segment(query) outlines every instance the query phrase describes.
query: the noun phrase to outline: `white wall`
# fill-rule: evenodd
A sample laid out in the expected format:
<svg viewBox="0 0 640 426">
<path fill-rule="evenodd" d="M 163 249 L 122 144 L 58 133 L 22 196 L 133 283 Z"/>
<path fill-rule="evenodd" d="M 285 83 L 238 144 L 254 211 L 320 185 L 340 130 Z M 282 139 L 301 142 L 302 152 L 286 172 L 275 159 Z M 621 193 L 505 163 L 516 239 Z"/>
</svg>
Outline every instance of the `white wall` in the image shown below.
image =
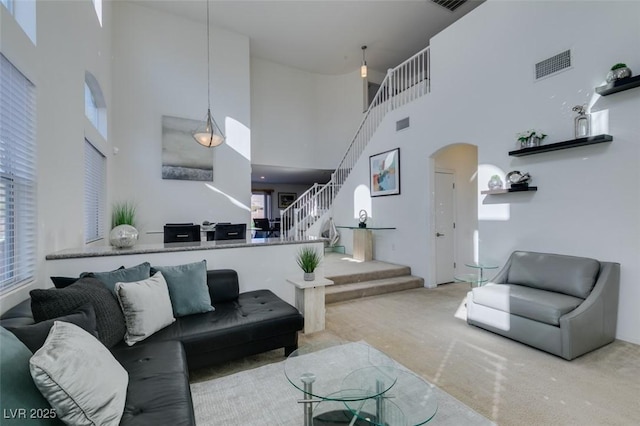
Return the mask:
<svg viewBox="0 0 640 426">
<path fill-rule="evenodd" d="M 376 224 L 399 227 L 396 231 L 376 234 L 376 259 L 399 262 L 411 266 L 414 274 L 425 277 L 428 284 L 433 282 L 432 254 L 429 247 L 432 230 L 427 219 L 432 208 L 428 190 L 433 170 L 429 158 L 443 146 L 462 141 L 478 146 L 479 190 L 486 189 L 486 183 L 494 170 L 505 173 L 514 169 L 531 173 L 538 192 L 511 194 L 490 200 L 483 196 L 478 209 L 480 258 L 502 265 L 514 249 L 533 250 L 584 256 L 621 263 L 621 285 L 617 338 L 640 344 L 640 312 L 635 305 L 640 296 L 637 278 L 640 274 L 640 170 L 638 166 L 640 158 L 640 98 L 636 89 L 605 97 L 594 96 L 594 88 L 602 84 L 611 65 L 623 61 L 637 73 L 640 68 L 637 47 L 640 43 L 640 2 L 581 2 L 578 10 L 576 2 L 514 2 L 488 1 L 431 39 L 432 93 L 401 110 L 390 113 L 380 127 L 340 195 L 334 210 L 335 221 L 353 219 L 353 191 L 359 185 L 368 185 L 368 155 L 401 146 L 401 195 L 372 199 L 372 211 Z M 612 143 L 517 158 L 508 156 L 508 151 L 515 149 L 515 133 L 532 127 L 545 130 L 548 143 L 573 139 L 573 105 L 593 102 L 593 110 L 609 114 L 608 133 L 615 137 Z M 557 75 L 537 82 L 533 81 L 533 65 L 568 48 L 573 52 L 573 68 Z M 412 128 L 396 134 L 395 120 L 411 115 Z"/>
<path fill-rule="evenodd" d="M 111 14 L 110 2 L 105 3 L 103 14 L 105 26 L 100 27 L 92 2 L 63 1 L 50 2 L 40 1 L 36 3 L 37 47 L 34 47 L 4 8 L 0 7 L 1 48 L 3 54 L 36 85 L 37 118 L 36 123 L 37 155 L 37 206 L 38 216 L 36 270 L 36 281 L 0 298 L 0 312 L 26 298 L 31 289 L 51 285 L 44 271 L 44 258 L 46 254 L 63 248 L 83 245 L 84 137 L 90 137 L 97 148 L 104 151 L 107 145 L 84 116 L 84 87 L 85 71 L 90 71 L 98 79 L 106 98 L 107 107 L 111 112 L 111 34 L 110 30 Z"/>
<path fill-rule="evenodd" d="M 343 75 L 331 76 L 311 73 L 254 57 L 251 60 L 251 103 L 253 163 L 264 165 L 322 169 L 333 169 L 337 167 L 349 144 L 362 118 L 362 80 L 359 76 L 359 71 Z"/>
<path fill-rule="evenodd" d="M 211 27 L 211 96 L 212 114 L 227 136 L 227 141 L 213 152 L 214 182 L 165 180 L 161 179 L 161 117 L 165 115 L 198 120 L 205 120 L 207 105 L 206 28 L 204 24 L 127 2 L 115 2 L 114 13 L 117 27 L 114 33 L 113 96 L 116 107 L 113 112 L 112 143 L 120 152 L 111 157 L 117 172 L 113 174 L 112 196 L 114 200 L 133 200 L 138 206 L 141 231 L 156 231 L 168 222 L 189 222 L 200 223 L 205 220 L 220 222 L 249 223 L 251 187 L 250 178 L 251 138 L 249 42 L 248 37 Z"/>
</svg>

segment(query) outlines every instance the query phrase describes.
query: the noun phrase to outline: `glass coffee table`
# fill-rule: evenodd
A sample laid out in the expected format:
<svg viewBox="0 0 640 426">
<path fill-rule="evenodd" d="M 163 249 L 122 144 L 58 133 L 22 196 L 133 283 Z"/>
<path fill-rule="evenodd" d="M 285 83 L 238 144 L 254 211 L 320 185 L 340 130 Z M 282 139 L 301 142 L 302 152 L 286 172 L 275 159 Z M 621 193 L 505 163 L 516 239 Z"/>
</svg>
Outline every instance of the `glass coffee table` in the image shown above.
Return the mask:
<svg viewBox="0 0 640 426">
<path fill-rule="evenodd" d="M 406 426 L 421 425 L 432 419 L 437 410 L 437 400 L 434 387 L 418 376 L 402 368 L 388 356 L 365 344 L 351 344 L 334 347 L 332 351 L 339 351 L 329 359 L 322 359 L 322 351 L 309 352 L 305 347 L 293 352 L 287 359 L 284 366 L 285 374 L 289 382 L 303 393 L 304 399 L 297 401 L 303 405 L 305 426 L 320 425 L 367 425 Z"/>
</svg>

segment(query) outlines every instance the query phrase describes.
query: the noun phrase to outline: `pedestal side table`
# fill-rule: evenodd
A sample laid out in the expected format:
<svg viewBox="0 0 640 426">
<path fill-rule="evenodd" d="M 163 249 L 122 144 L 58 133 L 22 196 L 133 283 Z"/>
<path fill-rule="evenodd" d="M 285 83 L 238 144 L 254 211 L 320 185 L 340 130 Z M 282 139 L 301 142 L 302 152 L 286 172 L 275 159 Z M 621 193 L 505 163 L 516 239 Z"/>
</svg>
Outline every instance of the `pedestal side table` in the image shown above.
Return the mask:
<svg viewBox="0 0 640 426">
<path fill-rule="evenodd" d="M 304 334 L 325 330 L 325 286 L 333 284 L 333 281 L 323 278 L 317 278 L 312 281 L 304 281 L 301 277 L 300 279 L 288 278 L 287 281 L 295 286 L 295 302 L 296 306 L 304 316 Z"/>
</svg>

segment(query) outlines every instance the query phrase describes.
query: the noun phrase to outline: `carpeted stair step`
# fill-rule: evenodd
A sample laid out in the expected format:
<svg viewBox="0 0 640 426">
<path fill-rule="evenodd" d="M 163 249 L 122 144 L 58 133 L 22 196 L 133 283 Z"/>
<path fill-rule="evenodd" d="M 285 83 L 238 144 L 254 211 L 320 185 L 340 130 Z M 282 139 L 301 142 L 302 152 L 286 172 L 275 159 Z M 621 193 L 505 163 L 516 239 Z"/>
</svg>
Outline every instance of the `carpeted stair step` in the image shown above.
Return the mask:
<svg viewBox="0 0 640 426">
<path fill-rule="evenodd" d="M 404 275 L 381 279 L 343 284 L 336 284 L 325 287 L 325 303 L 328 304 L 370 296 L 406 290 L 425 286 L 422 278 L 410 275 Z"/>
<path fill-rule="evenodd" d="M 354 272 L 338 275 L 328 276 L 325 278 L 332 280 L 335 285 L 354 283 L 358 283 L 396 277 L 407 276 L 411 274 L 411 268 L 407 266 L 389 264 L 385 264 L 384 270 L 383 268 L 374 269 L 367 271 Z M 370 263 L 365 263 L 364 265 L 372 264 Z"/>
</svg>

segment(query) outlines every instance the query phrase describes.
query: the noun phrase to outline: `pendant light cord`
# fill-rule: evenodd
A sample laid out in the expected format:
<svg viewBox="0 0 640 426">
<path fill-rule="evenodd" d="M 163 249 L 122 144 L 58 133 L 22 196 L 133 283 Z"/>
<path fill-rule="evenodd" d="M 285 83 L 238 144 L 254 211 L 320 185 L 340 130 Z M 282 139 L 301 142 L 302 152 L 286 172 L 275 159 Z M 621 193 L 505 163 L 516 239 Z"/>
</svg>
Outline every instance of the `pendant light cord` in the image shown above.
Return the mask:
<svg viewBox="0 0 640 426">
<path fill-rule="evenodd" d="M 207 67 L 208 75 L 207 73 L 208 87 L 208 98 L 207 96 L 208 104 L 208 108 L 210 111 L 210 44 L 210 31 L 209 14 L 210 16 L 209 9 L 209 1 L 211 0 L 207 0 Z"/>
</svg>

